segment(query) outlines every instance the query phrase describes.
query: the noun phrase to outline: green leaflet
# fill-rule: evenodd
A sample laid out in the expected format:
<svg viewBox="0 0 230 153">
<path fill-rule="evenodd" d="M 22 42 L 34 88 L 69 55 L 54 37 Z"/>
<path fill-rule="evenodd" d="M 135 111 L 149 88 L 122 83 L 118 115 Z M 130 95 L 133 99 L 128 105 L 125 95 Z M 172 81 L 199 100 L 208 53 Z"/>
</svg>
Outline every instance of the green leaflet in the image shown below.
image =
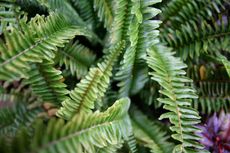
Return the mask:
<svg viewBox="0 0 230 153">
<path fill-rule="evenodd" d="M 230 36 L 229 38 L 230 32 L 230 24 L 229 19 L 225 19 L 228 21 L 221 21 L 224 19 L 220 19 L 219 24 L 215 22 L 216 23 L 209 23 L 209 20 L 202 20 L 199 24 L 193 21 L 189 22 L 190 23 L 187 22 L 177 29 L 169 28 L 162 30 L 161 29 L 162 33 L 160 36 L 161 42 L 165 43 L 168 46 L 173 48 L 177 51 L 177 55 L 179 55 L 184 61 L 188 59 L 193 59 L 207 53 L 215 54 L 221 50 L 227 51 L 228 52 L 230 51 L 229 44 Z M 216 20 L 214 19 L 212 18 L 212 20 Z"/>
<path fill-rule="evenodd" d="M 35 127 L 35 135 L 33 138 L 31 146 L 31 150 L 28 151 L 28 153 L 44 153 L 48 152 L 61 153 L 65 150 L 66 151 L 67 149 L 69 153 L 80 152 L 78 153 L 85 152 L 91 153 L 96 152 L 96 147 L 99 148 L 109 147 L 110 145 L 114 145 L 119 144 L 130 132 L 130 128 L 131 124 L 127 112 L 129 108 L 130 102 L 128 98 L 124 98 L 117 101 L 109 108 L 104 112 L 87 113 L 81 113 L 72 118 L 66 125 L 63 120 L 56 120 L 54 119 L 50 121 L 47 128 L 44 127 L 43 123 L 39 123 Z M 103 134 L 100 132 L 104 131 Z M 43 133 L 41 136 L 41 132 Z M 43 131 L 40 130 L 43 129 Z"/>
<path fill-rule="evenodd" d="M 56 105 L 60 105 L 60 104 L 64 99 L 65 101 L 66 95 L 70 92 L 66 89 L 66 85 L 63 83 L 62 82 L 63 77 L 61 74 L 62 72 L 58 70 L 56 70 L 53 66 L 53 62 L 44 60 L 43 63 L 35 64 L 31 66 L 31 70 L 28 73 L 30 74 L 29 78 L 25 81 L 25 83 L 31 85 L 33 92 L 37 94 L 36 95 L 41 97 L 42 98 L 44 102 L 51 102 Z"/>
<path fill-rule="evenodd" d="M 58 47 L 63 47 L 63 44 L 67 42 L 71 39 L 76 35 L 85 35 L 89 36 L 87 31 L 84 28 L 72 25 L 67 21 L 60 15 L 55 14 L 51 14 L 46 18 L 38 15 L 34 18 L 27 24 L 25 22 L 21 23 L 23 32 L 15 30 L 11 33 L 5 33 L 6 44 L 1 43 L 0 50 L 1 50 L 0 65 L 0 79 L 9 81 L 17 79 L 24 77 L 24 78 L 29 77 L 27 73 L 30 68 L 29 62 L 36 63 L 42 62 L 43 58 L 49 60 L 54 57 L 54 51 L 56 51 Z"/>
<path fill-rule="evenodd" d="M 113 19 L 113 15 L 112 8 L 110 5 L 110 4 L 109 0 L 94 0 L 94 8 L 96 12 L 97 10 L 98 16 L 101 19 L 99 20 L 104 22 L 104 27 L 107 27 L 105 28 L 110 29 Z"/>
<path fill-rule="evenodd" d="M 168 118 L 173 125 L 169 128 L 176 134 L 171 134 L 173 138 L 181 143 L 174 148 L 174 153 L 182 153 L 189 152 L 189 150 L 193 150 L 193 152 L 199 152 L 199 149 L 203 149 L 202 145 L 197 142 L 200 138 L 194 135 L 194 132 L 198 132 L 200 130 L 194 126 L 199 123 L 199 118 L 200 119 L 199 115 L 195 109 L 191 108 L 191 99 L 197 98 L 196 94 L 194 89 L 184 84 L 192 81 L 183 76 L 187 73 L 183 70 L 187 66 L 178 59 L 174 57 L 174 53 L 170 52 L 172 51 L 166 47 L 158 45 L 159 46 L 155 46 L 148 50 L 147 62 L 150 68 L 155 71 L 151 73 L 152 79 L 156 81 L 164 88 L 160 92 L 167 98 L 159 98 L 158 100 L 164 104 L 164 109 L 170 111 L 161 115 L 160 119 Z"/>
<path fill-rule="evenodd" d="M 101 71 L 103 74 L 98 84 L 98 91 L 99 89 L 97 100 L 100 107 L 101 103 L 101 101 L 104 96 L 106 91 L 110 84 L 110 77 L 112 76 L 112 72 L 114 64 L 115 64 L 118 59 L 119 56 L 123 50 L 125 45 L 125 41 L 120 41 L 122 42 L 118 42 L 114 47 L 110 47 L 107 52 L 107 55 L 105 55 L 104 60 L 100 63 L 97 64 L 97 66 Z"/>
<path fill-rule="evenodd" d="M 230 77 L 230 63 L 228 59 L 224 56 L 222 55 L 218 55 L 220 59 L 223 64 L 224 65 L 229 77 Z"/>
<path fill-rule="evenodd" d="M 65 48 L 63 48 L 59 49 L 56 55 L 55 60 L 56 61 L 59 63 L 59 66 L 65 65 L 65 68 L 70 71 L 70 73 L 78 78 L 82 78 L 83 76 L 87 74 L 89 68 L 93 63 L 94 62 L 96 57 L 94 53 L 88 48 L 76 41 L 77 42 L 72 42 L 66 45 Z"/>
<path fill-rule="evenodd" d="M 31 126 L 35 120 L 38 114 L 42 112 L 42 109 L 38 108 L 32 108 L 34 109 L 28 108 L 26 108 L 26 105 L 21 103 L 17 103 L 19 104 L 14 104 L 13 106 L 0 109 L 0 121 L 1 119 L 0 128 L 0 135 L 6 137 L 14 137 L 20 129 L 24 127 L 27 128 L 27 132 L 31 132 Z"/>
<path fill-rule="evenodd" d="M 99 82 L 102 75 L 102 73 L 100 69 L 96 68 L 91 68 L 89 72 L 84 79 L 81 80 L 80 83 L 77 84 L 75 89 L 71 91 L 70 92 L 70 98 L 68 98 L 64 101 L 62 103 L 62 107 L 58 110 L 57 115 L 58 116 L 65 119 L 69 120 L 70 119 L 76 114 L 77 114 L 81 112 L 88 113 L 92 112 L 92 109 L 94 109 L 94 102 L 96 101 L 98 92 L 98 82 Z"/>
<path fill-rule="evenodd" d="M 122 61 L 121 62 L 121 67 L 116 75 L 117 75 L 117 80 L 119 80 L 118 86 L 120 87 L 119 93 L 119 97 L 124 97 L 130 95 L 136 94 L 143 87 L 145 83 L 148 79 L 147 71 L 147 67 L 143 61 L 146 55 L 146 49 L 148 48 L 156 42 L 156 38 L 159 33 L 156 29 L 159 25 L 160 22 L 155 20 L 150 20 L 155 16 L 161 11 L 149 6 L 158 2 L 156 1 L 149 1 L 145 0 L 141 1 L 137 0 L 131 0 L 131 19 L 128 30 L 128 44 Z"/>
<path fill-rule="evenodd" d="M 91 68 L 87 76 L 83 79 L 81 81 L 74 90 L 70 92 L 70 97 L 72 98 L 69 98 L 62 103 L 63 107 L 59 110 L 57 115 L 62 117 L 66 119 L 70 119 L 73 114 L 78 113 L 82 111 L 87 113 L 94 109 L 96 100 L 98 105 L 101 106 L 101 101 L 110 83 L 110 77 L 112 76 L 112 72 L 113 66 L 118 58 L 124 46 L 124 42 L 122 41 L 113 47 L 109 49 L 108 54 L 107 54 L 102 62 L 97 64 L 98 68 Z"/>
<path fill-rule="evenodd" d="M 154 153 L 169 153 L 172 149 L 173 145 L 167 141 L 166 132 L 163 132 L 163 130 L 157 124 L 153 122 L 149 119 L 142 113 L 138 110 L 136 109 L 132 109 L 130 115 L 133 127 L 134 135 L 136 138 L 138 143 L 139 143 L 149 148 L 150 148 L 151 152 Z"/>
<path fill-rule="evenodd" d="M 16 5 L 16 1 L 14 0 L 10 0 L 6 1 L 1 1 L 0 4 L 0 33 L 1 35 L 4 31 L 8 30 L 8 31 L 13 29 L 14 26 L 18 27 L 18 23 L 17 19 L 20 15 L 21 13 L 19 11 L 20 8 Z"/>
</svg>

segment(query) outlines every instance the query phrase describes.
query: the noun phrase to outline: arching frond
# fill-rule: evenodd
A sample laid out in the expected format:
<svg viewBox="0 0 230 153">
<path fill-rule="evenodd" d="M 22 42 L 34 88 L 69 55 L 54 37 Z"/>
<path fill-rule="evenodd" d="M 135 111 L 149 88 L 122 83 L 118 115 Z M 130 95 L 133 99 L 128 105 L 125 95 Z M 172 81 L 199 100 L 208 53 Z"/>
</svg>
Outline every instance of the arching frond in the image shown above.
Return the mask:
<svg viewBox="0 0 230 153">
<path fill-rule="evenodd" d="M 150 20 L 160 12 L 160 10 L 148 6 L 155 4 L 159 1 L 145 1 L 133 0 L 131 4 L 132 4 L 131 10 L 132 22 L 129 27 L 128 33 L 129 37 L 129 44 L 124 54 L 124 57 L 122 61 L 120 70 L 117 74 L 117 79 L 121 82 L 117 85 L 121 88 L 119 91 L 120 97 L 127 96 L 132 92 L 131 94 L 137 93 L 144 85 L 148 78 L 147 71 L 148 71 L 145 64 L 143 64 L 143 59 L 146 55 L 146 50 L 152 45 L 157 42 L 155 38 L 158 36 L 158 31 L 154 30 L 159 26 L 159 21 Z"/>
<path fill-rule="evenodd" d="M 2 34 L 5 30 L 9 31 L 7 30 L 11 30 L 14 28 L 12 27 L 17 27 L 18 22 L 18 18 L 20 14 L 19 11 L 20 8 L 17 6 L 16 1 L 17 0 L 9 0 L 5 1 L 1 1 L 0 4 L 0 34 Z"/>
<path fill-rule="evenodd" d="M 86 23 L 90 25 L 88 26 L 92 28 L 91 29 L 95 28 L 97 19 L 97 15 L 95 15 L 95 13 L 93 5 L 93 0 L 86 0 L 88 1 L 82 0 L 71 0 L 75 7 L 78 11 L 79 14 Z"/>
<path fill-rule="evenodd" d="M 134 135 L 136 138 L 138 143 L 143 145 L 151 150 L 152 153 L 168 153 L 172 151 L 173 145 L 172 144 L 168 142 L 166 134 L 158 125 L 151 121 L 142 113 L 136 109 L 132 109 L 130 115 L 133 127 Z"/>
<path fill-rule="evenodd" d="M 48 0 L 46 5 L 47 5 L 49 9 L 51 12 L 56 10 L 62 14 L 69 20 L 70 20 L 74 23 L 80 25 L 85 25 L 84 21 L 82 19 L 79 15 L 67 0 Z M 71 17 L 75 16 L 74 17 L 74 18 Z"/>
<path fill-rule="evenodd" d="M 201 121 L 199 121 L 200 118 L 198 112 L 191 107 L 191 99 L 197 98 L 197 96 L 194 89 L 184 84 L 192 81 L 183 75 L 187 73 L 183 70 L 187 66 L 178 59 L 174 57 L 172 52 L 168 48 L 161 46 L 155 46 L 148 51 L 148 55 L 147 62 L 150 68 L 155 71 L 149 74 L 152 75 L 152 79 L 158 82 L 163 88 L 160 92 L 166 97 L 157 99 L 164 104 L 164 109 L 171 111 L 161 115 L 160 119 L 168 118 L 173 125 L 169 128 L 175 133 L 171 136 L 180 142 L 174 149 L 175 153 L 189 152 L 191 151 L 195 152 L 199 152 L 199 149 L 203 149 L 202 145 L 197 142 L 200 138 L 193 133 L 200 130 L 194 126 Z"/>
<path fill-rule="evenodd" d="M 200 25 L 194 22 L 183 25 L 179 30 L 175 30 L 168 28 L 167 32 L 163 33 L 162 32 L 161 41 L 176 50 L 178 55 L 184 60 L 188 58 L 194 58 L 199 57 L 203 52 L 203 54 L 208 52 L 210 53 L 214 53 L 223 50 L 229 51 L 230 50 L 229 45 L 230 26 L 230 22 L 224 23 L 224 22 L 219 25 L 215 22 L 214 25 L 210 24 L 205 21 L 203 21 Z"/>
<path fill-rule="evenodd" d="M 63 120 L 51 120 L 49 123 L 47 128 L 44 127 L 43 122 L 36 126 L 35 133 L 31 145 L 31 150 L 27 153 L 41 153 L 50 152 L 61 153 L 68 150 L 69 153 L 76 152 L 84 152 L 91 153 L 96 152 L 96 148 L 103 148 L 112 145 L 119 144 L 130 132 L 130 120 L 127 113 L 130 103 L 128 98 L 124 98 L 117 101 L 109 108 L 105 112 L 85 113 L 81 113 L 72 118 L 66 125 Z M 43 129 L 43 131 L 40 130 Z"/>
<path fill-rule="evenodd" d="M 88 113 L 92 112 L 92 109 L 94 109 L 95 102 L 97 98 L 98 90 L 98 82 L 100 81 L 102 74 L 102 72 L 97 68 L 91 68 L 89 72 L 84 79 L 81 80 L 80 83 L 77 84 L 75 89 L 71 91 L 70 92 L 70 98 L 68 98 L 63 102 L 62 103 L 62 107 L 58 110 L 57 115 L 58 116 L 60 117 L 68 120 L 72 118 L 75 114 L 79 114 L 81 112 Z"/>
<path fill-rule="evenodd" d="M 0 121 L 1 119 L 0 128 L 0 135 L 2 136 L 11 137 L 15 136 L 17 132 L 20 128 L 25 127 L 27 128 L 28 132 L 31 132 L 32 129 L 30 128 L 29 130 L 29 128 L 37 117 L 38 115 L 42 110 L 37 108 L 31 109 L 26 107 L 26 106 L 27 105 L 18 103 L 19 104 L 10 104 L 14 106 L 12 106 L 3 108 L 0 109 Z"/>
<path fill-rule="evenodd" d="M 104 26 L 108 29 L 110 29 L 113 19 L 112 5 L 111 7 L 110 4 L 109 0 L 94 0 L 94 7 L 95 11 L 97 11 L 98 16 L 100 19 L 100 20 L 104 22 Z"/>
<path fill-rule="evenodd" d="M 117 43 L 118 42 L 122 40 L 125 40 L 127 44 L 128 36 L 127 35 L 129 25 L 131 21 L 131 0 L 116 0 L 113 5 L 114 5 L 113 7 L 116 11 L 114 15 L 113 23 L 112 23 L 109 37 L 108 44 L 108 45 L 112 45 Z"/>
<path fill-rule="evenodd" d="M 67 42 L 71 39 L 76 35 L 86 35 L 89 33 L 82 27 L 74 26 L 63 18 L 61 15 L 51 14 L 46 18 L 38 15 L 34 18 L 28 23 L 22 23 L 23 32 L 19 31 L 15 29 L 12 33 L 5 33 L 6 44 L 1 43 L 0 50 L 1 50 L 0 65 L 0 79 L 3 80 L 8 80 L 8 81 L 17 79 L 23 77 L 27 77 L 27 72 L 30 68 L 29 62 L 35 63 L 42 62 L 42 59 L 47 59 L 54 58 L 54 51 L 56 51 L 58 47 L 63 47 L 63 44 Z"/>
<path fill-rule="evenodd" d="M 161 30 L 167 30 L 167 25 L 170 25 L 171 28 L 176 29 L 180 29 L 181 25 L 185 24 L 186 23 L 196 22 L 198 23 L 202 20 L 206 20 L 212 18 L 214 13 L 220 13 L 221 9 L 224 8 L 224 1 L 226 0 L 214 0 L 216 1 L 208 0 L 192 0 L 194 1 L 186 0 L 174 0 L 170 2 L 169 3 L 166 7 L 162 8 L 162 12 L 163 12 L 161 15 L 163 23 L 162 26 L 166 26 Z"/>
<path fill-rule="evenodd" d="M 97 66 L 101 71 L 103 74 L 99 82 L 98 83 L 98 94 L 97 101 L 100 107 L 100 105 L 101 101 L 104 96 L 106 91 L 109 86 L 110 82 L 110 77 L 112 76 L 112 72 L 114 64 L 115 64 L 118 59 L 119 56 L 123 50 L 126 42 L 122 41 L 120 42 L 119 42 L 115 45 L 114 46 L 109 48 L 107 52 L 107 55 L 105 55 L 104 60 L 100 63 L 97 64 Z"/>
<path fill-rule="evenodd" d="M 73 43 L 72 42 L 66 45 L 65 48 L 60 48 L 57 53 L 56 56 L 55 61 L 57 61 L 58 62 L 60 66 L 65 65 L 65 69 L 70 70 L 70 71 L 73 76 L 77 76 L 77 78 L 80 78 L 87 74 L 89 68 L 95 60 L 96 57 L 94 53 L 90 51 L 90 49 L 81 44 L 77 41 Z"/>
<path fill-rule="evenodd" d="M 86 30 L 87 28 L 88 34 L 89 32 L 93 39 L 90 39 L 91 41 L 96 42 L 102 43 L 102 42 L 98 36 L 92 31 L 92 26 L 84 21 L 79 14 L 74 8 L 69 1 L 65 0 L 48 0 L 48 3 L 47 3 L 50 10 L 50 12 L 55 11 L 59 12 L 61 14 L 70 22 L 75 25 L 85 27 Z M 73 17 L 74 15 L 74 19 Z"/>
<path fill-rule="evenodd" d="M 56 105 L 60 105 L 61 102 L 65 100 L 66 96 L 69 92 L 66 88 L 66 86 L 62 81 L 63 78 L 61 74 L 61 71 L 57 70 L 53 67 L 53 62 L 44 60 L 43 63 L 39 64 L 33 64 L 35 65 L 31 66 L 31 70 L 28 72 L 30 75 L 28 79 L 28 80 L 25 81 L 25 83 L 31 86 L 34 93 L 42 98 L 44 102 L 51 102 L 55 104 Z"/>
</svg>

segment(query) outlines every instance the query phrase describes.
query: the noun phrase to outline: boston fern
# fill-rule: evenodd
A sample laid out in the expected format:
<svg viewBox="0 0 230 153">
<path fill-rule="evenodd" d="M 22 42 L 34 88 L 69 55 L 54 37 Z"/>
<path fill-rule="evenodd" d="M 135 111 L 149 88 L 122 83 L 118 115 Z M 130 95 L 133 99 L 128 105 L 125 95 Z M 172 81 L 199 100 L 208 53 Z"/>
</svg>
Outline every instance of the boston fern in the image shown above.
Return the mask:
<svg viewBox="0 0 230 153">
<path fill-rule="evenodd" d="M 1 0 L 0 7 L 0 153 L 7 153 L 123 153 L 127 152 L 134 153 L 202 153 L 221 149 L 203 146 L 205 140 L 210 133 L 205 135 L 199 134 L 202 130 L 201 126 L 212 113 L 230 112 L 230 64 L 229 60 L 230 44 L 230 2 L 225 0 L 86 0 Z M 228 131 L 224 131 L 226 135 L 224 145 L 229 146 Z"/>
</svg>

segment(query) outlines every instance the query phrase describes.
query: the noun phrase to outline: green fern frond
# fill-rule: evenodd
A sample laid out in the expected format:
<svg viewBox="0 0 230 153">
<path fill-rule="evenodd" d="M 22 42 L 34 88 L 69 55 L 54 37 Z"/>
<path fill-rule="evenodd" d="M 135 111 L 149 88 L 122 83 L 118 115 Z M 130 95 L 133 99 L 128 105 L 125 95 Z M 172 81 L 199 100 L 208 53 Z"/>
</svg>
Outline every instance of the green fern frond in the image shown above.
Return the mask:
<svg viewBox="0 0 230 153">
<path fill-rule="evenodd" d="M 63 78 L 61 74 L 61 71 L 57 70 L 53 67 L 53 62 L 51 61 L 44 60 L 43 63 L 39 64 L 34 64 L 31 66 L 31 70 L 28 72 L 30 75 L 28 79 L 24 81 L 26 82 L 25 83 L 31 86 L 34 93 L 42 98 L 44 102 L 51 102 L 57 105 L 61 105 L 59 104 L 66 99 L 66 95 L 70 92 L 66 89 L 66 86 L 62 81 Z"/>
<path fill-rule="evenodd" d="M 74 23 L 78 25 L 82 25 L 81 26 L 85 25 L 84 21 L 82 19 L 79 15 L 77 11 L 75 11 L 75 10 L 67 0 L 48 0 L 47 3 L 48 7 L 50 11 L 51 12 L 57 10 L 57 12 L 58 12 L 64 16 L 69 20 Z M 74 15 L 74 19 L 73 17 Z"/>
<path fill-rule="evenodd" d="M 40 99 L 32 92 L 31 88 L 26 87 L 26 86 L 23 82 L 19 83 L 21 82 L 17 83 L 20 84 L 13 89 L 8 90 L 6 89 L 13 85 L 14 83 L 5 82 L 1 84 L 3 85 L 2 86 L 3 90 L 0 94 L 0 102 L 5 103 L 22 103 L 29 104 L 36 103 L 40 103 L 41 99 Z"/>
<path fill-rule="evenodd" d="M 193 100 L 192 106 L 197 109 L 200 110 L 201 110 L 202 113 L 211 114 L 211 113 L 221 111 L 219 110 L 224 109 L 226 112 L 229 111 L 229 102 L 230 84 L 227 80 L 227 82 L 223 81 L 215 81 L 211 80 L 209 81 L 200 81 L 195 85 L 199 94 L 199 98 L 195 100 Z"/>
<path fill-rule="evenodd" d="M 128 137 L 126 140 L 126 142 L 128 146 L 130 153 L 137 153 L 138 152 L 137 148 L 137 144 L 136 139 L 134 135 L 133 130 L 132 131 L 132 132 Z M 133 129 L 133 126 L 132 127 Z"/>
<path fill-rule="evenodd" d="M 17 0 L 9 0 L 5 1 L 1 1 L 0 4 L 0 34 L 2 34 L 5 30 L 8 31 L 13 29 L 13 27 L 17 27 L 18 22 L 18 18 L 20 14 L 19 9 L 21 9 L 17 6 L 16 1 Z"/>
<path fill-rule="evenodd" d="M 89 113 L 93 111 L 91 110 L 95 108 L 94 103 L 96 101 L 98 92 L 98 82 L 100 81 L 102 74 L 102 72 L 97 68 L 91 68 L 89 72 L 84 79 L 81 80 L 80 83 L 77 84 L 75 89 L 71 91 L 70 92 L 70 98 L 68 98 L 63 102 L 62 103 L 62 107 L 58 110 L 57 115 L 58 116 L 64 119 L 68 119 L 67 120 L 71 119 L 74 115 L 79 113 L 82 112 Z"/>
<path fill-rule="evenodd" d="M 56 61 L 60 64 L 58 65 L 61 66 L 65 65 L 65 68 L 70 71 L 73 76 L 77 76 L 77 78 L 80 78 L 87 74 L 89 68 L 95 60 L 96 57 L 94 53 L 92 51 L 77 41 L 73 43 L 72 42 L 66 45 L 65 48 L 61 49 L 59 49 L 56 55 L 55 60 Z"/>
<path fill-rule="evenodd" d="M 154 46 L 152 49 L 148 50 L 148 55 L 147 62 L 150 68 L 155 71 L 149 74 L 152 75 L 152 79 L 156 81 L 164 88 L 160 92 L 167 98 L 159 98 L 158 100 L 164 104 L 164 109 L 171 111 L 163 114 L 159 118 L 162 119 L 169 118 L 170 122 L 174 125 L 169 128 L 175 133 L 171 136 L 180 142 L 174 149 L 175 153 L 189 152 L 191 151 L 195 152 L 199 152 L 198 149 L 203 149 L 203 146 L 197 142 L 200 138 L 193 133 L 200 130 L 194 126 L 200 122 L 200 117 L 197 111 L 191 108 L 191 99 L 197 98 L 197 96 L 194 89 L 184 84 L 193 81 L 184 76 L 187 73 L 183 70 L 187 66 L 178 59 L 174 57 L 172 52 L 168 48 L 158 45 L 160 46 Z"/>
<path fill-rule="evenodd" d="M 131 5 L 132 3 L 131 12 L 132 20 L 128 30 L 129 40 L 129 44 L 124 54 L 124 57 L 121 63 L 121 67 L 117 75 L 117 80 L 121 81 L 118 85 L 120 88 L 119 93 L 121 98 L 129 95 L 131 90 L 135 95 L 143 86 L 148 79 L 148 74 L 147 76 L 148 71 L 145 64 L 143 64 L 143 60 L 145 57 L 147 48 L 156 43 L 156 39 L 155 39 L 158 35 L 158 31 L 154 30 L 159 26 L 159 21 L 150 20 L 160 12 L 160 10 L 154 8 L 149 6 L 159 2 L 155 0 L 151 1 L 143 0 L 145 1 L 132 0 Z M 132 91 L 134 87 L 135 91 Z"/>
<path fill-rule="evenodd" d="M 9 81 L 17 79 L 23 77 L 27 77 L 27 72 L 30 68 L 29 62 L 35 63 L 38 62 L 42 62 L 42 59 L 47 59 L 54 58 L 54 51 L 56 51 L 58 47 L 63 47 L 63 44 L 67 42 L 71 39 L 76 35 L 88 35 L 88 32 L 83 28 L 78 26 L 74 26 L 63 18 L 61 15 L 51 14 L 46 18 L 38 15 L 34 18 L 28 23 L 22 23 L 23 32 L 19 31 L 15 29 L 12 33 L 5 33 L 6 44 L 1 43 L 0 50 L 1 48 L 0 67 L 0 79 Z"/>
<path fill-rule="evenodd" d="M 199 23 L 201 20 L 205 20 L 213 18 L 213 14 L 220 13 L 221 9 L 224 9 L 224 0 L 214 0 L 216 1 L 208 0 L 195 0 L 191 1 L 187 0 L 175 0 L 170 2 L 167 6 L 162 9 L 163 13 L 161 14 L 163 22 L 162 26 L 168 27 L 166 25 L 170 25 L 171 28 L 176 29 L 180 29 L 181 25 L 188 23 L 195 22 Z M 165 28 L 161 30 L 168 30 Z"/>
<path fill-rule="evenodd" d="M 91 153 L 96 152 L 96 148 L 103 148 L 107 146 L 112 145 L 118 144 L 124 140 L 122 139 L 126 137 L 130 132 L 130 120 L 127 112 L 129 107 L 130 103 L 128 98 L 117 100 L 114 105 L 109 108 L 104 112 L 98 112 L 86 114 L 85 113 L 81 113 L 72 118 L 65 126 L 64 120 L 54 120 L 56 119 L 50 121 L 47 128 L 44 127 L 43 122 L 36 126 L 35 133 L 31 145 L 31 150 L 27 153 L 46 153 L 50 152 L 61 153 L 67 151 L 71 153 L 74 152 L 84 152 Z M 43 129 L 43 131 L 40 130 Z"/>
<path fill-rule="evenodd" d="M 101 101 L 105 94 L 106 90 L 107 89 L 108 89 L 110 82 L 110 77 L 112 76 L 112 72 L 114 64 L 115 64 L 118 59 L 119 56 L 123 50 L 125 45 L 125 41 L 120 41 L 122 42 L 118 42 L 115 46 L 109 48 L 107 52 L 107 55 L 105 55 L 104 60 L 100 63 L 97 64 L 97 66 L 101 71 L 103 75 L 98 83 L 98 94 L 97 101 L 100 107 L 100 105 Z"/>
<path fill-rule="evenodd" d="M 86 0 L 88 1 L 82 0 L 71 0 L 73 4 L 79 13 L 79 14 L 82 18 L 87 24 L 90 24 L 90 29 L 91 29 L 95 28 L 97 19 L 97 15 L 95 15 L 95 12 L 93 6 L 93 0 Z"/>
<path fill-rule="evenodd" d="M 200 81 L 197 86 L 199 94 L 201 97 L 204 96 L 209 96 L 211 97 L 216 96 L 220 96 L 224 97 L 229 95 L 230 91 L 230 83 L 227 79 L 227 81 L 221 81 L 223 82 L 219 81 L 213 81 L 209 80 L 211 81 Z"/>
<path fill-rule="evenodd" d="M 102 40 L 92 31 L 92 27 L 91 24 L 87 24 L 82 18 L 79 14 L 74 8 L 69 1 L 65 0 L 48 0 L 48 4 L 50 11 L 50 12 L 57 11 L 58 13 L 63 15 L 68 21 L 75 25 L 85 27 L 92 37 L 90 40 L 93 42 L 98 42 L 102 44 Z M 74 19 L 73 17 L 74 15 Z"/>
<path fill-rule="evenodd" d="M 104 27 L 107 27 L 105 28 L 110 29 L 113 19 L 112 5 L 111 7 L 110 4 L 108 1 L 109 0 L 94 0 L 94 7 L 95 11 L 97 11 L 98 16 L 101 22 L 102 20 L 104 23 Z"/>
<path fill-rule="evenodd" d="M 229 107 L 230 109 L 230 96 L 223 97 L 219 96 L 213 97 L 209 96 L 207 97 L 199 97 L 199 99 L 193 101 L 192 104 L 193 108 L 197 109 L 198 110 L 204 114 L 210 114 L 214 112 L 220 112 L 222 110 L 226 111 L 224 112 L 228 112 L 230 111 Z"/>
<path fill-rule="evenodd" d="M 128 33 L 127 35 L 129 24 L 130 26 L 131 18 L 131 0 L 115 0 L 113 6 L 114 10 L 116 10 L 115 14 L 114 12 L 114 17 L 113 22 L 111 26 L 110 34 L 108 40 L 108 45 L 112 45 L 117 43 L 118 42 L 122 40 L 125 40 L 127 44 L 128 40 Z"/>
<path fill-rule="evenodd" d="M 96 149 L 96 153 L 117 153 L 118 152 L 118 148 L 119 150 L 122 146 L 122 143 L 114 145 L 109 145 L 103 148 L 100 148 Z"/>
<path fill-rule="evenodd" d="M 168 19 L 172 16 L 181 11 L 179 10 L 181 9 L 191 0 L 173 0 L 171 1 L 170 1 L 161 9 L 163 13 L 161 15 L 163 19 L 163 20 L 167 20 Z"/>
<path fill-rule="evenodd" d="M 0 121 L 1 119 L 0 128 L 0 135 L 3 136 L 12 137 L 16 135 L 17 131 L 18 130 L 23 127 L 27 127 L 28 132 L 31 132 L 32 129 L 29 130 L 29 128 L 42 110 L 37 108 L 31 109 L 26 107 L 26 106 L 27 105 L 18 103 L 19 104 L 10 104 L 14 106 L 12 106 L 3 108 L 0 109 Z"/>
<path fill-rule="evenodd" d="M 133 109 L 130 114 L 130 117 L 132 122 L 134 134 L 136 138 L 138 143 L 142 144 L 150 149 L 152 153 L 168 153 L 172 150 L 173 146 L 172 144 L 168 142 L 166 134 L 166 132 L 163 132 L 162 129 L 155 124 L 151 121 L 142 113 L 136 109 Z"/>
<path fill-rule="evenodd" d="M 229 77 L 230 77 L 230 61 L 224 56 L 219 54 L 219 56 L 218 54 L 219 58 L 223 64 L 224 65 Z"/>
<path fill-rule="evenodd" d="M 221 23 L 221 26 L 214 22 L 214 26 L 204 21 L 205 22 L 202 22 L 200 26 L 194 22 L 193 22 L 189 24 L 188 23 L 182 26 L 180 30 L 175 30 L 168 28 L 168 32 L 162 33 L 161 37 L 161 41 L 176 50 L 178 55 L 184 60 L 188 58 L 194 58 L 199 57 L 203 52 L 203 54 L 208 52 L 210 53 L 214 53 L 223 50 L 229 51 L 230 50 L 229 46 L 230 46 L 229 42 L 230 38 L 229 36 L 230 34 L 230 22 L 225 23 Z"/>
</svg>

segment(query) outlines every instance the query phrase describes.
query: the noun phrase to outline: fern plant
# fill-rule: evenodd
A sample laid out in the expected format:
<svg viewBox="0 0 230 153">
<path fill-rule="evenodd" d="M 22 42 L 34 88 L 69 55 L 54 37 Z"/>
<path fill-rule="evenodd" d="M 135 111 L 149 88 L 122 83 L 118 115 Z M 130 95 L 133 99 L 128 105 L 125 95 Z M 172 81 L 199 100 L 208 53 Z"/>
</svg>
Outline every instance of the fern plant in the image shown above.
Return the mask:
<svg viewBox="0 0 230 153">
<path fill-rule="evenodd" d="M 98 153 L 135 152 L 170 153 L 203 153 L 213 151 L 199 143 L 203 139 L 201 134 L 196 134 L 201 131 L 199 124 L 203 124 L 210 114 L 222 111 L 230 112 L 230 90 L 229 86 L 230 68 L 229 55 L 230 47 L 230 22 L 229 15 L 230 3 L 226 0 L 101 0 L 2 0 L 0 4 L 0 121 L 0 153 Z"/>
</svg>

